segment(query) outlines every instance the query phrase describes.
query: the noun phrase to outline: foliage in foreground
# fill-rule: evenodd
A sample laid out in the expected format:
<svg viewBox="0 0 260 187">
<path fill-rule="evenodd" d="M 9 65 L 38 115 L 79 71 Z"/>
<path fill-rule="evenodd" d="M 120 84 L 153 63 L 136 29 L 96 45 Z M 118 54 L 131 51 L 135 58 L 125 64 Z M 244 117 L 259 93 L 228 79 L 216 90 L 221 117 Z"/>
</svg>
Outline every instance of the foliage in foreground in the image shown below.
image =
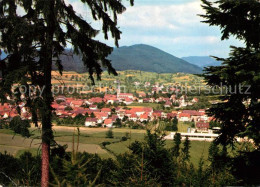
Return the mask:
<svg viewBox="0 0 260 187">
<path fill-rule="evenodd" d="M 247 185 L 260 184 L 255 173 L 259 173 L 260 163 L 256 162 L 260 155 L 258 151 L 250 152 L 238 152 L 238 156 L 234 158 L 227 154 L 225 147 L 221 147 L 214 143 L 211 144 L 209 151 L 208 165 L 202 157 L 196 169 L 189 160 L 189 153 L 190 143 L 187 138 L 182 144 L 178 132 L 175 136 L 172 148 L 168 149 L 165 148 L 165 141 L 162 135 L 156 132 L 152 133 L 148 131 L 144 142 L 136 141 L 129 146 L 130 152 L 122 154 L 116 156 L 116 159 L 102 159 L 97 155 L 90 154 L 85 152 L 82 153 L 78 152 L 78 145 L 73 146 L 72 152 L 66 152 L 66 146 L 57 146 L 51 149 L 51 186 L 77 186 L 81 185 L 88 186 L 99 185 L 122 186 L 212 186 L 235 185 Z M 38 186 L 40 183 L 40 175 L 41 171 L 40 162 L 41 160 L 39 156 L 32 156 L 31 153 L 26 152 L 19 157 L 19 159 L 7 154 L 0 154 L 0 184 L 7 185 L 15 185 Z M 251 160 L 247 159 L 249 155 Z"/>
</svg>

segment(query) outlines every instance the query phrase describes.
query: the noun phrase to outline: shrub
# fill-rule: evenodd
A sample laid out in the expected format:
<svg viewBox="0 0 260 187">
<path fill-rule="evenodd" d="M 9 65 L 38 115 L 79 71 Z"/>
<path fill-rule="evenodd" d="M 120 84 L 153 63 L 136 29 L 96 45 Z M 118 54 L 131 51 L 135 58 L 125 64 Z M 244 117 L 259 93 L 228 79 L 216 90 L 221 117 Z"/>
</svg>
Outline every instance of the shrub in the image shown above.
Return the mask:
<svg viewBox="0 0 260 187">
<path fill-rule="evenodd" d="M 102 146 L 104 146 L 104 147 L 111 144 L 110 142 L 104 141 L 106 142 L 102 142 Z"/>
<path fill-rule="evenodd" d="M 122 136 L 124 137 L 121 137 L 121 141 L 127 141 L 128 138 L 126 136 Z"/>
<path fill-rule="evenodd" d="M 114 138 L 113 132 L 111 128 L 110 130 L 108 130 L 106 134 L 106 138 Z"/>
</svg>

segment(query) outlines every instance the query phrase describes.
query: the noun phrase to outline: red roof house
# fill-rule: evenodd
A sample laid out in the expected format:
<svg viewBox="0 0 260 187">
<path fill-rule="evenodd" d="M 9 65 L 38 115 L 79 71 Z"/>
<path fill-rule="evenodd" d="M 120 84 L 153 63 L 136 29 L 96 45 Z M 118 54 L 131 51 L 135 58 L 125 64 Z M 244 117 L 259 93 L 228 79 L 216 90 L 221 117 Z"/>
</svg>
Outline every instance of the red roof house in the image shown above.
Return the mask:
<svg viewBox="0 0 260 187">
<path fill-rule="evenodd" d="M 85 122 L 85 126 L 89 127 L 92 126 L 96 126 L 97 124 L 97 118 L 86 118 Z"/>
<path fill-rule="evenodd" d="M 184 122 L 187 121 L 191 121 L 191 115 L 188 113 L 180 113 L 178 117 L 179 120 Z"/>
<path fill-rule="evenodd" d="M 201 122 L 197 122 L 196 124 L 196 128 L 199 130 L 203 130 L 207 131 L 209 128 L 209 123 Z"/>
<path fill-rule="evenodd" d="M 110 116 L 111 112 L 111 109 L 109 108 L 103 108 L 102 107 L 101 112 L 105 112 L 109 114 Z"/>
<path fill-rule="evenodd" d="M 111 118 L 107 118 L 109 119 L 105 119 L 104 122 L 104 126 L 111 128 L 113 124 L 113 122 Z"/>
</svg>

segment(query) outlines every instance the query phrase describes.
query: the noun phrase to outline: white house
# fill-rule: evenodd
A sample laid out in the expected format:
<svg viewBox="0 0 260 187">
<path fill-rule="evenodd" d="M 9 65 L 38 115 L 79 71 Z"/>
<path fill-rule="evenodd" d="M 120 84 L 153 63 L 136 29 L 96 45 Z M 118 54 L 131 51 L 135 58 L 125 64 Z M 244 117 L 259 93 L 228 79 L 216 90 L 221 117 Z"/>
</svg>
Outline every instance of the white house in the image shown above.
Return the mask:
<svg viewBox="0 0 260 187">
<path fill-rule="evenodd" d="M 97 109 L 97 105 L 90 105 L 89 109 L 94 110 L 96 110 Z"/>
<path fill-rule="evenodd" d="M 97 118 L 86 118 L 85 123 L 85 125 L 86 127 L 95 126 L 97 125 Z"/>
<path fill-rule="evenodd" d="M 106 125 L 106 127 L 111 128 L 112 128 L 113 124 L 113 123 L 112 119 L 108 118 L 110 119 L 105 119 L 104 121 L 104 125 Z"/>
<path fill-rule="evenodd" d="M 179 121 L 186 122 L 187 122 L 191 121 L 191 117 L 190 114 L 186 113 L 180 113 L 179 116 Z"/>
</svg>

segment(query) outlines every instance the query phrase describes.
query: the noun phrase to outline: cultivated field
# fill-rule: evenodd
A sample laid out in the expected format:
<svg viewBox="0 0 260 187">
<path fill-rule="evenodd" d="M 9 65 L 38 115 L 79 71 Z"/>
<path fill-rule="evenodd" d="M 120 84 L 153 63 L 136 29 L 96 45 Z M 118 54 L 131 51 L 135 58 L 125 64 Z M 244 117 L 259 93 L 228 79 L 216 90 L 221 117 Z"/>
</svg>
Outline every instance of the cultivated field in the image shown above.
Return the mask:
<svg viewBox="0 0 260 187">
<path fill-rule="evenodd" d="M 106 138 L 107 129 L 99 128 L 88 128 L 80 127 L 79 146 L 79 151 L 85 151 L 91 153 L 95 153 L 99 154 L 103 158 L 114 158 L 114 155 L 123 153 L 129 151 L 128 146 L 133 142 L 137 140 L 143 141 L 145 136 L 146 130 L 124 129 L 113 129 L 114 134 L 114 138 L 110 139 Z M 21 154 L 25 151 L 29 151 L 34 154 L 38 154 L 40 150 L 40 131 L 32 128 L 31 131 L 33 135 L 32 138 L 24 138 L 18 135 L 14 135 L 10 130 L 0 129 L 0 151 L 2 152 L 6 151 L 11 154 L 17 156 Z M 53 127 L 54 131 L 55 139 L 59 144 L 63 145 L 68 144 L 68 151 L 71 151 L 72 145 L 73 134 L 77 132 L 77 129 L 73 127 L 55 126 Z M 208 148 L 210 144 L 209 142 L 203 142 L 193 141 L 191 144 L 190 155 L 191 153 L 191 161 L 196 165 L 197 165 L 201 156 L 202 156 L 206 159 L 208 155 Z M 120 141 L 122 136 L 125 136 L 126 133 L 129 133 L 130 139 L 126 141 L 122 142 Z M 167 139 L 166 144 L 167 148 L 171 148 L 173 146 L 173 142 Z M 102 145 L 102 142 L 110 142 L 111 144 L 106 146 L 106 150 Z M 75 135 L 75 143 L 77 138 Z"/>
<path fill-rule="evenodd" d="M 125 71 L 118 71 L 118 76 L 116 76 L 108 74 L 105 70 L 102 74 L 102 81 L 98 81 L 95 83 L 106 85 L 106 84 L 110 85 L 114 85 L 114 80 L 119 80 L 122 84 L 130 86 L 129 85 L 129 81 L 133 82 L 136 81 L 144 83 L 145 82 L 150 82 L 152 83 L 157 82 L 161 84 L 168 85 L 170 85 L 174 83 L 181 84 L 193 85 L 200 85 L 204 84 L 204 82 L 202 78 L 195 75 L 184 73 L 173 73 L 175 74 L 168 73 L 160 74 L 152 72 L 148 72 L 132 70 L 129 70 Z M 67 72 L 63 72 L 63 75 L 61 76 L 58 71 L 53 71 L 52 74 L 53 79 L 52 82 L 54 84 L 65 84 L 67 85 L 81 83 L 91 83 L 91 82 L 88 78 L 88 73 Z"/>
</svg>

